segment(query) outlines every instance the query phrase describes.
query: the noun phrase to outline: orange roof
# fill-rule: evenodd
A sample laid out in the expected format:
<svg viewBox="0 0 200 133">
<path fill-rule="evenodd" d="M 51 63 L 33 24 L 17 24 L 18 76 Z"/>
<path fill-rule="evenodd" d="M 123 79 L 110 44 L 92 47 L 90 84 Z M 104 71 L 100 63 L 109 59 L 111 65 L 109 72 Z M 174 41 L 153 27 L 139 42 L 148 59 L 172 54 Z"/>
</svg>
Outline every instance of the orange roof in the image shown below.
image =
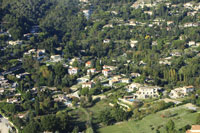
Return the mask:
<svg viewBox="0 0 200 133">
<path fill-rule="evenodd" d="M 191 130 L 187 130 L 186 133 L 200 133 L 200 125 L 192 125 L 192 126 Z"/>
<path fill-rule="evenodd" d="M 108 69 L 103 69 L 105 70 L 101 70 L 104 71 L 111 71 Z"/>
<path fill-rule="evenodd" d="M 89 64 L 87 65 L 91 64 L 91 61 L 87 61 L 86 64 Z"/>
<path fill-rule="evenodd" d="M 192 125 L 192 130 L 200 130 L 200 125 Z"/>
</svg>

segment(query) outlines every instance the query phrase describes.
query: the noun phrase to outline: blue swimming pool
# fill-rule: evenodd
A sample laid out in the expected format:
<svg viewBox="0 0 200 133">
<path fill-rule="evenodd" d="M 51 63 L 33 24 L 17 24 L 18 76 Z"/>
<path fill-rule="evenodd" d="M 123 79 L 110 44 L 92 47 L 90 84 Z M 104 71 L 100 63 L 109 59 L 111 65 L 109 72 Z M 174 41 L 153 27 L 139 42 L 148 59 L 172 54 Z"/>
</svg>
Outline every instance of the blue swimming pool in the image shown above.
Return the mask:
<svg viewBox="0 0 200 133">
<path fill-rule="evenodd" d="M 134 99 L 128 99 L 128 101 L 133 102 L 136 100 Z"/>
</svg>

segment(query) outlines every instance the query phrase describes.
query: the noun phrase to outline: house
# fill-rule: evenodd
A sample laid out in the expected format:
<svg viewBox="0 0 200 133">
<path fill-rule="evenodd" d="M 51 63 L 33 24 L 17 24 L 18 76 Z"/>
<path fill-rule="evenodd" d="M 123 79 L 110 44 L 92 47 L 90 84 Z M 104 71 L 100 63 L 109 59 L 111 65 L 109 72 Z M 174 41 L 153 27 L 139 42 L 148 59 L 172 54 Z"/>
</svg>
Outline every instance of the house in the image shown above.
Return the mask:
<svg viewBox="0 0 200 133">
<path fill-rule="evenodd" d="M 126 90 L 128 91 L 126 92 L 132 92 L 142 86 L 144 85 L 137 83 L 130 83 L 132 84 L 128 85 Z"/>
<path fill-rule="evenodd" d="M 141 60 L 139 63 L 139 65 L 146 65 L 148 63 L 145 63 L 145 62 Z"/>
<path fill-rule="evenodd" d="M 139 2 L 135 2 L 131 7 L 137 9 L 140 7 L 140 3 Z"/>
<path fill-rule="evenodd" d="M 200 42 L 197 42 L 196 45 L 198 48 L 200 46 Z"/>
<path fill-rule="evenodd" d="M 190 46 L 196 46 L 196 42 L 194 41 L 190 41 L 188 42 L 188 46 L 192 47 Z"/>
<path fill-rule="evenodd" d="M 46 53 L 46 50 L 44 49 L 38 49 L 37 52 L 37 56 L 41 56 Z"/>
<path fill-rule="evenodd" d="M 186 86 L 178 88 L 171 90 L 171 91 L 169 95 L 170 98 L 180 98 L 188 95 L 189 93 L 194 91 L 195 90 L 193 86 Z"/>
<path fill-rule="evenodd" d="M 28 52 L 28 54 L 32 54 L 36 52 L 36 49 L 30 49 Z"/>
<path fill-rule="evenodd" d="M 112 86 L 113 86 L 114 83 L 118 83 L 120 81 L 117 79 L 112 79 L 110 80 L 109 81 L 109 85 Z"/>
<path fill-rule="evenodd" d="M 181 56 L 181 53 L 177 51 L 174 51 L 170 53 L 172 57 L 173 56 Z"/>
<path fill-rule="evenodd" d="M 152 41 L 152 46 L 154 46 L 158 45 L 157 41 Z"/>
<path fill-rule="evenodd" d="M 17 45 L 21 45 L 23 42 L 20 40 L 16 40 L 18 41 L 9 41 L 8 44 L 10 45 L 14 45 L 12 46 Z"/>
<path fill-rule="evenodd" d="M 110 41 L 110 39 L 107 39 L 103 40 L 103 43 L 109 43 Z"/>
<path fill-rule="evenodd" d="M 167 21 L 167 24 L 168 26 L 174 23 L 174 21 Z"/>
<path fill-rule="evenodd" d="M 109 81 L 109 85 L 111 86 L 115 83 L 116 83 L 120 82 L 121 76 L 119 75 L 115 75 L 117 76 L 113 76 Z"/>
<path fill-rule="evenodd" d="M 29 75 L 31 74 L 27 72 L 24 73 L 18 74 L 15 76 L 19 79 L 24 78 Z"/>
<path fill-rule="evenodd" d="M 104 25 L 103 28 L 113 28 L 113 25 L 111 24 L 106 24 L 108 25 Z"/>
<path fill-rule="evenodd" d="M 159 62 L 159 64 L 164 65 L 171 65 L 171 61 L 170 63 L 169 59 L 163 58 L 165 59 L 161 59 Z"/>
<path fill-rule="evenodd" d="M 192 125 L 192 128 L 191 129 L 186 131 L 186 133 L 200 133 L 200 125 Z"/>
<path fill-rule="evenodd" d="M 168 7 L 166 8 L 169 8 L 171 4 L 172 3 L 168 2 L 164 4 Z"/>
<path fill-rule="evenodd" d="M 184 8 L 191 9 L 193 8 L 193 4 L 189 2 L 184 4 Z"/>
<path fill-rule="evenodd" d="M 87 61 L 85 64 L 85 67 L 91 67 L 92 66 L 92 62 L 91 61 Z"/>
<path fill-rule="evenodd" d="M 153 12 L 151 11 L 144 11 L 144 13 L 149 15 L 152 16 L 153 14 Z"/>
<path fill-rule="evenodd" d="M 123 78 L 119 81 L 121 81 L 121 83 L 130 83 L 130 79 L 128 78 Z"/>
<path fill-rule="evenodd" d="M 87 82 L 82 84 L 82 88 L 89 88 L 89 89 L 94 87 L 95 84 L 92 82 Z"/>
<path fill-rule="evenodd" d="M 142 75 L 139 73 L 131 73 L 131 77 L 133 78 L 140 77 Z"/>
<path fill-rule="evenodd" d="M 88 3 L 88 0 L 79 0 L 79 1 L 84 3 Z"/>
<path fill-rule="evenodd" d="M 74 75 L 78 73 L 79 71 L 80 70 L 76 67 L 71 67 L 73 68 L 69 68 L 68 71 L 69 75 Z"/>
<path fill-rule="evenodd" d="M 144 86 L 143 85 L 139 83 L 131 83 L 128 87 L 128 88 L 133 90 L 137 88 Z"/>
<path fill-rule="evenodd" d="M 53 62 L 58 62 L 62 60 L 62 59 L 61 55 L 53 55 L 50 57 Z"/>
<path fill-rule="evenodd" d="M 137 24 L 138 23 L 134 20 L 129 20 L 129 24 L 128 25 L 132 26 L 136 26 Z"/>
<path fill-rule="evenodd" d="M 187 16 L 194 16 L 199 12 L 196 11 L 192 11 L 194 12 L 187 12 Z"/>
<path fill-rule="evenodd" d="M 89 69 L 87 70 L 87 74 L 88 76 L 91 72 L 91 74 L 95 74 L 96 73 L 96 69 L 94 68 Z"/>
<path fill-rule="evenodd" d="M 81 63 L 81 59 L 77 57 L 74 58 L 70 60 L 69 61 L 70 66 L 71 65 L 76 61 L 80 63 Z"/>
<path fill-rule="evenodd" d="M 104 64 L 103 69 L 108 69 L 112 71 L 116 69 L 116 67 L 112 66 L 105 65 Z"/>
<path fill-rule="evenodd" d="M 130 44 L 131 48 L 137 47 L 136 46 L 138 42 L 137 40 L 130 40 Z"/>
<path fill-rule="evenodd" d="M 0 94 L 3 94 L 4 92 L 4 88 L 0 88 Z"/>
<path fill-rule="evenodd" d="M 139 99 L 154 98 L 158 98 L 159 96 L 159 90 L 160 92 L 161 88 L 157 86 L 141 86 L 143 87 L 139 87 L 139 89 L 136 93 L 135 95 L 134 93 L 134 97 Z"/>
<path fill-rule="evenodd" d="M 7 99 L 7 103 L 17 103 L 18 101 L 18 99 L 16 98 L 9 98 L 11 99 Z"/>
<path fill-rule="evenodd" d="M 105 77 L 106 77 L 110 76 L 111 72 L 111 70 L 109 69 L 103 69 L 102 72 Z"/>
</svg>

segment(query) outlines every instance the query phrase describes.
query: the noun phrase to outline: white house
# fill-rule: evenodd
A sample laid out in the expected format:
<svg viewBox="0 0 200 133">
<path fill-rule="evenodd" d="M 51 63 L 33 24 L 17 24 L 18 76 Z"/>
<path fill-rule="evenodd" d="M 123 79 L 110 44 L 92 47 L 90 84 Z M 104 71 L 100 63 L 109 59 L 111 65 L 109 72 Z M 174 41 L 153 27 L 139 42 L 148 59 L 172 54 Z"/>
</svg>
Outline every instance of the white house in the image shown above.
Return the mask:
<svg viewBox="0 0 200 133">
<path fill-rule="evenodd" d="M 92 82 L 87 82 L 82 84 L 82 88 L 89 88 L 89 89 L 94 87 L 95 84 Z"/>
<path fill-rule="evenodd" d="M 62 59 L 61 55 L 53 55 L 50 57 L 53 62 L 58 62 L 62 60 Z"/>
<path fill-rule="evenodd" d="M 192 47 L 190 46 L 196 46 L 196 42 L 194 41 L 190 41 L 188 42 L 188 46 Z"/>
<path fill-rule="evenodd" d="M 144 86 L 142 84 L 138 83 L 132 83 L 127 87 L 130 89 L 134 89 Z"/>
<path fill-rule="evenodd" d="M 110 41 L 110 39 L 107 39 L 103 40 L 103 43 L 109 43 Z"/>
<path fill-rule="evenodd" d="M 122 78 L 120 81 L 123 83 L 130 83 L 130 79 L 128 78 Z"/>
<path fill-rule="evenodd" d="M 137 40 L 130 40 L 130 44 L 131 48 L 137 47 L 136 46 L 138 42 Z"/>
<path fill-rule="evenodd" d="M 159 96 L 159 90 L 160 92 L 161 88 L 157 86 L 141 86 L 143 87 L 139 87 L 139 89 L 136 93 L 135 95 L 134 93 L 134 97 L 139 99 L 154 98 L 158 98 Z"/>
<path fill-rule="evenodd" d="M 18 41 L 9 41 L 8 44 L 11 45 L 21 45 L 23 42 L 20 40 L 16 40 Z"/>
<path fill-rule="evenodd" d="M 94 68 L 89 69 L 87 70 L 87 74 L 88 76 L 91 72 L 91 74 L 95 74 L 96 73 L 96 69 Z"/>
<path fill-rule="evenodd" d="M 104 64 L 103 69 L 108 69 L 112 71 L 116 69 L 116 67 L 112 66 L 105 65 Z"/>
<path fill-rule="evenodd" d="M 109 69 L 106 69 L 102 70 L 103 75 L 106 77 L 110 76 L 111 72 L 111 70 Z"/>
<path fill-rule="evenodd" d="M 188 95 L 189 93 L 194 91 L 195 90 L 193 86 L 186 86 L 182 87 L 171 90 L 170 95 L 169 93 L 170 98 L 180 98 Z"/>
<path fill-rule="evenodd" d="M 150 15 L 150 16 L 154 14 L 153 13 L 152 11 L 144 11 L 144 13 Z"/>
<path fill-rule="evenodd" d="M 78 73 L 79 69 L 76 67 L 71 67 L 73 68 L 69 68 L 68 71 L 69 75 L 74 75 Z"/>
</svg>

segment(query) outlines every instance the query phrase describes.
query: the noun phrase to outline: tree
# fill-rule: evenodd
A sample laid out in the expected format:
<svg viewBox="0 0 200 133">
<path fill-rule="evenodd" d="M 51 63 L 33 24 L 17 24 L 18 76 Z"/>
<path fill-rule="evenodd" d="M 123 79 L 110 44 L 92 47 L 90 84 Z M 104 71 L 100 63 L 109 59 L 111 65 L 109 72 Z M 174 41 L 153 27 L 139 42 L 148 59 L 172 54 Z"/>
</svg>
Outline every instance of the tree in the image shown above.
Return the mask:
<svg viewBox="0 0 200 133">
<path fill-rule="evenodd" d="M 175 123 L 171 120 L 169 120 L 168 123 L 167 123 L 165 128 L 166 128 L 167 133 L 175 133 L 176 132 L 175 127 Z"/>
<path fill-rule="evenodd" d="M 116 121 L 121 121 L 129 119 L 128 118 L 128 112 L 126 112 L 121 108 L 118 106 L 116 107 L 112 110 L 112 116 L 114 117 Z"/>
<path fill-rule="evenodd" d="M 39 102 L 37 97 L 35 100 L 35 106 L 34 104 L 36 115 L 39 115 L 40 113 L 40 107 Z"/>
<path fill-rule="evenodd" d="M 111 113 L 109 109 L 104 109 L 106 110 L 101 111 L 99 117 L 98 118 L 103 124 L 108 125 L 112 124 L 113 120 L 114 120 Z"/>
<path fill-rule="evenodd" d="M 58 123 L 60 123 L 59 119 L 54 115 L 45 115 L 47 116 L 43 116 L 41 119 L 41 124 L 44 131 L 51 131 L 56 132 L 54 131 L 58 130 L 59 126 L 58 127 Z"/>
<path fill-rule="evenodd" d="M 83 88 L 81 90 L 81 95 L 85 96 L 88 95 L 89 91 L 89 88 L 87 87 Z"/>
<path fill-rule="evenodd" d="M 35 121 L 33 120 L 27 124 L 23 129 L 23 132 L 26 133 L 33 133 L 40 132 L 40 127 L 38 123 Z"/>
</svg>

